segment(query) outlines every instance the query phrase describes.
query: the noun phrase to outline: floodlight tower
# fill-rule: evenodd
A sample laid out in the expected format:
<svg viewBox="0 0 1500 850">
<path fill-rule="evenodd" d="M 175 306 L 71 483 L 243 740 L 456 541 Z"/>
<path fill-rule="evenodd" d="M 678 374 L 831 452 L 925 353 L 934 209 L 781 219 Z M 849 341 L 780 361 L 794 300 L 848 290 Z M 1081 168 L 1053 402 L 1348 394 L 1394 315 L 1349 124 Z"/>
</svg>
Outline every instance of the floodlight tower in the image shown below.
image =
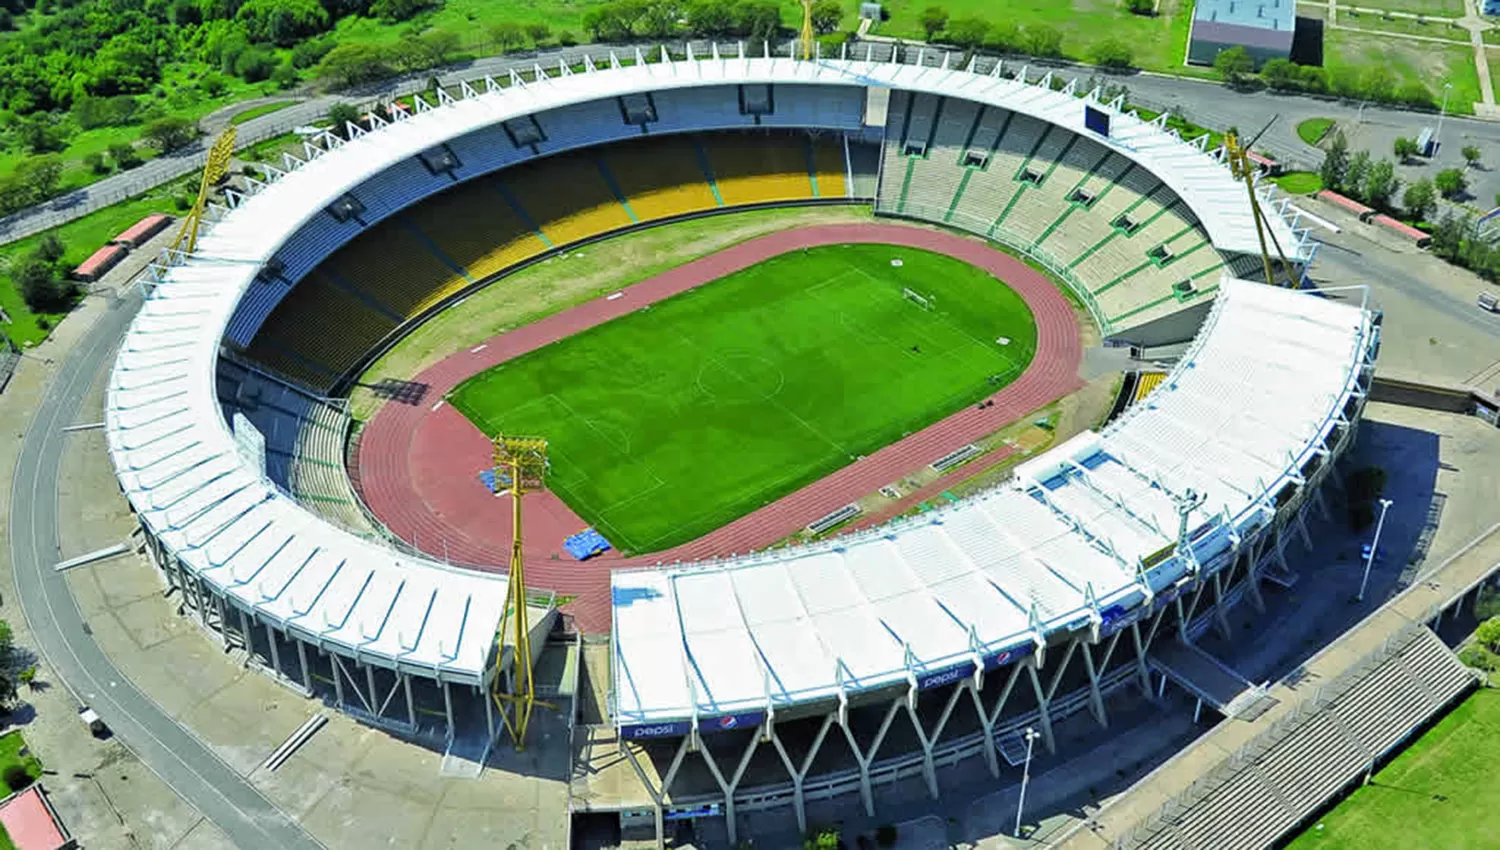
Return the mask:
<svg viewBox="0 0 1500 850">
<path fill-rule="evenodd" d="M 544 438 L 498 435 L 493 438 L 495 475 L 494 489 L 497 494 L 509 490 L 512 504 L 513 538 L 509 566 L 507 598 L 496 636 L 496 664 L 502 661 L 508 626 L 512 643 L 512 665 L 511 686 L 508 692 L 503 690 L 498 674 L 494 679 L 492 695 L 518 752 L 524 750 L 526 733 L 532 711 L 536 704 L 529 634 L 529 623 L 523 553 L 522 503 L 524 494 L 542 488 L 548 467 L 547 442 Z"/>
<path fill-rule="evenodd" d="M 814 40 L 813 13 L 813 0 L 802 0 L 803 13 L 800 36 L 801 44 L 801 58 L 805 61 L 813 58 Z"/>
<path fill-rule="evenodd" d="M 1255 139 L 1243 146 L 1234 131 L 1225 134 L 1223 142 L 1229 167 L 1234 178 L 1244 182 L 1247 188 L 1258 239 L 1266 282 L 1272 285 L 1276 284 L 1266 238 L 1269 235 L 1288 277 L 1288 286 L 1296 288 L 1296 276 L 1275 235 L 1266 222 L 1255 189 L 1256 168 L 1249 158 L 1249 150 Z"/>
<path fill-rule="evenodd" d="M 190 253 L 194 250 L 200 224 L 210 190 L 228 171 L 233 154 L 236 129 L 232 124 L 217 138 L 207 154 L 198 196 L 184 218 L 183 224 L 172 246 L 174 250 Z"/>
</svg>

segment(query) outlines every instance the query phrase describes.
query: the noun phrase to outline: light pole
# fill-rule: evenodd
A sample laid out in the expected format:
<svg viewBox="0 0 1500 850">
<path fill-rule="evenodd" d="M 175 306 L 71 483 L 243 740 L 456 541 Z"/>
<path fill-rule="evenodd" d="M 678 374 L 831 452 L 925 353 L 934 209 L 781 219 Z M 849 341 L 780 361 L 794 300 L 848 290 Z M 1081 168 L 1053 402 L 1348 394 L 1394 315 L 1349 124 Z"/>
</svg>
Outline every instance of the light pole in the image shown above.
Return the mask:
<svg viewBox="0 0 1500 850">
<path fill-rule="evenodd" d="M 1440 110 L 1440 116 L 1434 138 L 1435 145 L 1440 147 L 1443 124 L 1446 112 L 1446 104 L 1452 88 L 1452 83 L 1445 83 L 1444 88 L 1444 94 Z"/>
<path fill-rule="evenodd" d="M 1023 770 L 1023 776 L 1018 800 L 1014 836 L 1018 838 L 1021 837 L 1022 819 L 1025 795 L 1029 778 L 1029 768 L 1033 753 L 1034 742 L 1040 735 L 1031 727 L 1027 727 L 1024 732 L 1024 738 L 1027 744 L 1026 755 Z"/>
<path fill-rule="evenodd" d="M 1393 504 L 1392 500 L 1383 498 L 1379 500 L 1381 511 L 1370 550 L 1367 555 L 1359 592 L 1356 598 L 1356 602 L 1363 602 L 1369 575 L 1374 558 L 1377 551 L 1385 517 L 1389 507 Z"/>
</svg>

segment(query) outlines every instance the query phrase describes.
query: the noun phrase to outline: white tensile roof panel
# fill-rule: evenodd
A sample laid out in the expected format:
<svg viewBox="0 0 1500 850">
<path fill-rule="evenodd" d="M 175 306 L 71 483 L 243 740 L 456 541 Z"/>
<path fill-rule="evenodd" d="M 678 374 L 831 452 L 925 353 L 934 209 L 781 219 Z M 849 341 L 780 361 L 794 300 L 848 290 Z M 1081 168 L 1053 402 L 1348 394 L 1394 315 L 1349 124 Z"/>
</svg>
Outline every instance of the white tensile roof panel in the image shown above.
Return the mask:
<svg viewBox="0 0 1500 850">
<path fill-rule="evenodd" d="M 1133 605 L 1146 598 L 1133 561 L 1178 541 L 1178 503 L 1192 505 L 1176 487 L 1187 482 L 1205 499 L 1189 513 L 1189 531 L 1215 522 L 1257 524 L 1279 489 L 1318 448 L 1366 370 L 1376 337 L 1367 311 L 1312 296 L 1232 279 L 1225 282 L 1197 340 L 1157 391 L 1093 437 L 1063 443 L 1026 464 L 1015 481 L 929 514 L 805 549 L 780 550 L 717 564 L 676 568 L 717 593 L 693 601 L 711 615 L 741 607 L 750 638 L 770 654 L 769 676 L 794 675 L 797 688 L 768 688 L 771 707 L 896 683 L 991 648 L 1009 648 L 1040 636 L 1037 630 L 1075 624 L 1111 599 Z M 661 695 L 635 692 L 628 723 L 683 717 L 696 707 L 673 701 L 681 691 L 669 686 Z M 1272 407 L 1252 432 L 1223 426 L 1240 408 L 1219 400 L 1252 397 Z M 661 622 L 676 622 L 677 633 L 693 653 L 692 616 L 676 615 L 658 599 L 649 602 Z M 1282 342 L 1306 334 L 1312 355 L 1257 359 L 1254 352 L 1269 338 L 1271 350 L 1288 355 L 1295 349 Z M 1187 574 L 1181 557 L 1153 569 L 1154 590 Z M 621 648 L 632 670 L 653 662 L 634 645 Z M 1269 467 L 1247 453 L 1285 453 L 1285 462 Z M 1052 508 L 1037 496 L 1034 469 L 1054 497 Z M 705 570 L 733 575 L 728 584 L 702 581 Z M 636 581 L 630 574 L 616 574 L 616 585 Z M 655 663 L 675 663 L 667 651 Z M 699 715 L 714 710 L 699 703 Z"/>
</svg>

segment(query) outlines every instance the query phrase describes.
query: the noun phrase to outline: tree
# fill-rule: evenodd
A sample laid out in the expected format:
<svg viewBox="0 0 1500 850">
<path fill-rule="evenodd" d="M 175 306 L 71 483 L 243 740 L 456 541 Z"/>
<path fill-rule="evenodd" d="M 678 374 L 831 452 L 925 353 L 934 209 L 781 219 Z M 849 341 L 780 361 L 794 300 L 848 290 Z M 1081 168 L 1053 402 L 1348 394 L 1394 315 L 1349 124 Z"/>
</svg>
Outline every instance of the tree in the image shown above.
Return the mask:
<svg viewBox="0 0 1500 850">
<path fill-rule="evenodd" d="M 732 0 L 697 0 L 688 7 L 686 16 L 689 29 L 694 35 L 709 37 L 719 37 L 736 32 L 737 10 Z"/>
<path fill-rule="evenodd" d="M 344 87 L 389 77 L 394 73 L 388 51 L 377 45 L 357 43 L 346 43 L 337 46 L 324 56 L 317 66 L 316 73 L 319 78 Z"/>
<path fill-rule="evenodd" d="M 23 790 L 32 784 L 33 779 L 26 767 L 20 764 L 12 764 L 5 768 L 3 775 L 3 780 L 10 791 L 15 792 Z"/>
<path fill-rule="evenodd" d="M 938 33 L 942 32 L 946 27 L 950 17 L 948 12 L 945 8 L 937 6 L 929 6 L 920 14 L 920 23 L 924 31 L 926 40 L 930 42 L 934 40 Z"/>
<path fill-rule="evenodd" d="M 1479 164 L 1481 157 L 1480 149 L 1475 145 L 1470 144 L 1463 147 L 1461 152 L 1467 167 L 1473 167 Z"/>
<path fill-rule="evenodd" d="M 66 252 L 65 243 L 55 233 L 49 232 L 41 238 L 35 250 L 38 257 L 46 262 L 55 264 L 62 260 Z"/>
<path fill-rule="evenodd" d="M 234 60 L 233 69 L 234 73 L 246 81 L 252 83 L 259 82 L 269 79 L 274 72 L 278 64 L 275 54 L 268 48 L 257 46 L 241 51 Z"/>
<path fill-rule="evenodd" d="M 1469 228 L 1467 220 L 1462 221 L 1454 215 L 1445 213 L 1432 231 L 1431 251 L 1438 256 L 1451 261 L 1459 258 L 1463 251 L 1465 235 Z"/>
<path fill-rule="evenodd" d="M 191 143 L 200 132 L 196 122 L 181 116 L 168 116 L 149 123 L 142 131 L 142 138 L 165 154 L 181 149 Z"/>
<path fill-rule="evenodd" d="M 1025 45 L 1027 52 L 1034 56 L 1049 58 L 1057 58 L 1062 56 L 1063 33 L 1050 25 L 1040 24 L 1026 27 L 1024 34 Z"/>
<path fill-rule="evenodd" d="M 331 123 L 333 133 L 345 138 L 348 123 L 358 123 L 361 117 L 359 109 L 353 103 L 339 102 L 332 105 L 327 112 L 327 118 Z"/>
<path fill-rule="evenodd" d="M 742 4 L 739 8 L 738 29 L 752 41 L 758 42 L 774 39 L 781 27 L 780 6 L 773 0 L 753 0 Z"/>
<path fill-rule="evenodd" d="M 489 31 L 489 36 L 492 42 L 503 52 L 510 52 L 522 46 L 525 41 L 525 32 L 521 24 L 511 21 L 502 21 L 491 27 Z"/>
<path fill-rule="evenodd" d="M 17 288 L 28 308 L 39 313 L 64 312 L 70 306 L 76 290 L 75 284 L 61 277 L 54 263 L 48 261 L 34 252 L 25 256 L 11 268 L 11 275 Z M 0 697 L 0 705 L 5 701 Z"/>
<path fill-rule="evenodd" d="M 108 156 L 119 170 L 128 170 L 141 164 L 142 158 L 132 144 L 120 142 L 108 145 Z"/>
<path fill-rule="evenodd" d="M 1449 168 L 1438 172 L 1433 179 L 1434 188 L 1446 198 L 1455 198 L 1463 194 L 1468 185 L 1466 176 L 1462 170 L 1455 168 Z"/>
<path fill-rule="evenodd" d="M 316 0 L 248 0 L 237 10 L 236 19 L 242 23 L 249 38 L 254 42 L 275 44 L 280 47 L 290 47 L 302 40 L 327 30 L 330 22 L 327 10 Z"/>
<path fill-rule="evenodd" d="M 1348 147 L 1347 140 L 1341 130 L 1335 132 L 1326 149 L 1324 159 L 1320 169 L 1321 182 L 1325 186 L 1335 189 L 1343 185 L 1349 162 Z"/>
<path fill-rule="evenodd" d="M 1092 55 L 1093 61 L 1099 66 L 1115 69 L 1127 69 L 1133 65 L 1133 53 L 1131 47 L 1123 40 L 1116 38 L 1109 38 L 1095 45 Z"/>
<path fill-rule="evenodd" d="M 1492 617 L 1479 624 L 1474 633 L 1474 637 L 1476 641 L 1492 651 L 1500 651 L 1500 617 Z"/>
<path fill-rule="evenodd" d="M 1350 158 L 1340 185 L 1329 187 L 1360 199 L 1364 198 L 1365 181 L 1371 166 L 1370 154 L 1363 149 L 1354 153 Z"/>
<path fill-rule="evenodd" d="M 1394 100 L 1396 82 L 1393 73 L 1387 65 L 1383 63 L 1369 65 L 1360 79 L 1361 90 L 1364 97 L 1369 100 L 1387 102 Z"/>
<path fill-rule="evenodd" d="M 1431 180 L 1423 178 L 1408 186 L 1402 196 L 1402 205 L 1408 216 L 1416 220 L 1426 220 L 1435 207 L 1436 203 L 1436 191 Z"/>
<path fill-rule="evenodd" d="M 526 32 L 528 37 L 536 47 L 540 47 L 546 43 L 551 37 L 551 31 L 548 25 L 541 23 L 531 23 L 526 26 Z"/>
<path fill-rule="evenodd" d="M 1124 7 L 1131 13 L 1136 15 L 1147 16 L 1155 15 L 1155 5 L 1154 0 L 1124 0 Z"/>
<path fill-rule="evenodd" d="M 1407 137 L 1397 137 L 1393 142 L 1393 153 L 1402 164 L 1408 163 L 1412 158 L 1418 154 L 1418 147 L 1415 140 Z"/>
<path fill-rule="evenodd" d="M 1230 86 L 1242 86 L 1254 69 L 1254 61 L 1243 47 L 1236 46 L 1220 51 L 1216 57 L 1213 64 L 1215 69 Z"/>
<path fill-rule="evenodd" d="M 811 11 L 812 21 L 815 34 L 827 34 L 836 31 L 843 16 L 843 11 L 840 0 L 816 0 Z"/>
<path fill-rule="evenodd" d="M 990 31 L 990 24 L 984 19 L 972 16 L 959 19 L 951 23 L 947 29 L 948 40 L 961 48 L 972 49 L 984 43 Z"/>
<path fill-rule="evenodd" d="M 371 15 L 389 23 L 405 21 L 414 17 L 419 13 L 438 4 L 438 0 L 374 0 L 368 9 Z"/>
<path fill-rule="evenodd" d="M 1377 208 L 1388 208 L 1401 182 L 1396 178 L 1393 164 L 1388 160 L 1382 159 L 1371 166 L 1363 181 L 1365 202 Z"/>
<path fill-rule="evenodd" d="M 1275 58 L 1267 61 L 1262 68 L 1260 74 L 1263 81 L 1272 89 L 1278 91 L 1294 90 L 1300 87 L 1301 78 L 1299 66 L 1287 59 L 1281 58 Z"/>
</svg>

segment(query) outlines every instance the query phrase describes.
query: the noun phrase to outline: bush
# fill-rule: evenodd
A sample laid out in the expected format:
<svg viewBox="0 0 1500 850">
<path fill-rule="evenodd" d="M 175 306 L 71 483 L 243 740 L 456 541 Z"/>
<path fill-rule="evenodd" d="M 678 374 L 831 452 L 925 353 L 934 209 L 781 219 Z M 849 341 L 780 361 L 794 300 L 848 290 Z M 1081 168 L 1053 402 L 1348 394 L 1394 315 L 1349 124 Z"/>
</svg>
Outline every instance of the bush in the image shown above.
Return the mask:
<svg viewBox="0 0 1500 850">
<path fill-rule="evenodd" d="M 1122 40 L 1115 38 L 1110 38 L 1096 45 L 1092 54 L 1094 62 L 1100 66 L 1113 69 L 1128 69 L 1133 63 L 1133 52 L 1129 45 Z"/>
<path fill-rule="evenodd" d="M 101 153 L 93 152 L 84 157 L 84 163 L 93 175 L 104 175 L 109 173 L 110 169 Z"/>
<path fill-rule="evenodd" d="M 1480 623 L 1474 634 L 1475 640 L 1491 652 L 1500 651 L 1500 617 L 1492 617 Z"/>
<path fill-rule="evenodd" d="M 924 31 L 926 40 L 931 41 L 946 27 L 950 17 L 949 13 L 945 8 L 937 6 L 929 6 L 923 10 L 920 16 L 920 24 Z"/>
<path fill-rule="evenodd" d="M 291 57 L 293 66 L 298 69 L 312 68 L 335 47 L 336 41 L 331 37 L 326 36 L 300 42 L 292 48 Z"/>
<path fill-rule="evenodd" d="M 566 47 L 576 46 L 578 43 L 578 38 L 573 32 L 565 30 L 558 33 L 558 41 L 561 46 Z"/>
<path fill-rule="evenodd" d="M 199 130 L 197 124 L 189 119 L 179 116 L 168 116 L 157 120 L 146 126 L 142 132 L 142 139 L 165 153 L 171 152 L 187 146 L 197 137 Z"/>
<path fill-rule="evenodd" d="M 68 310 L 77 294 L 77 284 L 60 276 L 55 264 L 46 260 L 37 253 L 32 253 L 13 266 L 10 272 L 22 299 L 34 313 L 56 313 Z"/>
<path fill-rule="evenodd" d="M 135 167 L 141 164 L 142 159 L 132 144 L 125 143 L 110 144 L 107 150 L 109 158 L 118 169 L 127 170 Z"/>
<path fill-rule="evenodd" d="M 1470 667 L 1492 673 L 1500 671 L 1500 656 L 1481 645 L 1472 644 L 1463 648 L 1458 654 L 1459 661 Z"/>
<path fill-rule="evenodd" d="M 1456 198 L 1462 195 L 1468 187 L 1467 179 L 1462 170 L 1455 168 L 1449 168 L 1438 172 L 1433 179 L 1434 188 L 1446 198 Z"/>
<path fill-rule="evenodd" d="M 1130 13 L 1138 15 L 1147 16 L 1153 15 L 1155 13 L 1153 0 L 1124 0 L 1124 6 Z"/>
<path fill-rule="evenodd" d="M 187 211 L 192 207 L 193 199 L 187 195 L 179 193 L 173 196 L 173 201 L 175 209 L 179 211 Z"/>
<path fill-rule="evenodd" d="M 13 792 L 20 791 L 28 787 L 33 783 L 33 779 L 24 765 L 14 764 L 9 766 L 4 770 L 3 777 L 6 786 Z"/>
<path fill-rule="evenodd" d="M 261 47 L 253 47 L 241 52 L 235 59 L 233 65 L 233 73 L 247 82 L 254 83 L 268 80 L 276 70 L 278 62 L 274 53 L 268 49 Z"/>
</svg>

